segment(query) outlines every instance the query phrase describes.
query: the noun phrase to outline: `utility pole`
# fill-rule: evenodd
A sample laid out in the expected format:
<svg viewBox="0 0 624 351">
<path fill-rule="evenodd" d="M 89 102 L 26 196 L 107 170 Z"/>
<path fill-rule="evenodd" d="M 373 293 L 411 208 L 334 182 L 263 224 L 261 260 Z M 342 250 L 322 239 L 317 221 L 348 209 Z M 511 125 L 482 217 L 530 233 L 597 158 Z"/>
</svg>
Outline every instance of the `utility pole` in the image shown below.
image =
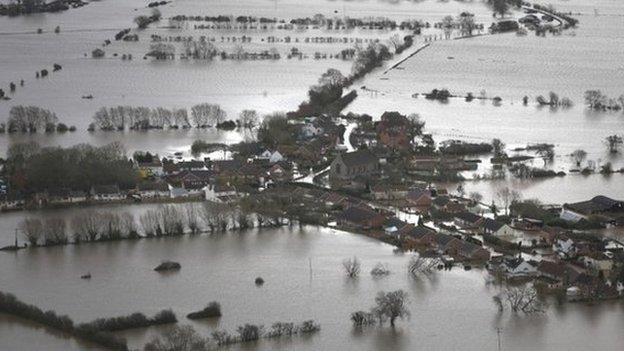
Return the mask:
<svg viewBox="0 0 624 351">
<path fill-rule="evenodd" d="M 15 228 L 15 235 L 14 240 L 15 242 L 14 245 L 17 250 L 18 244 L 18 230 L 19 229 Z"/>
<path fill-rule="evenodd" d="M 502 330 L 499 326 L 497 329 L 496 327 L 497 337 L 497 350 L 500 351 L 501 351 L 501 334 Z"/>
</svg>

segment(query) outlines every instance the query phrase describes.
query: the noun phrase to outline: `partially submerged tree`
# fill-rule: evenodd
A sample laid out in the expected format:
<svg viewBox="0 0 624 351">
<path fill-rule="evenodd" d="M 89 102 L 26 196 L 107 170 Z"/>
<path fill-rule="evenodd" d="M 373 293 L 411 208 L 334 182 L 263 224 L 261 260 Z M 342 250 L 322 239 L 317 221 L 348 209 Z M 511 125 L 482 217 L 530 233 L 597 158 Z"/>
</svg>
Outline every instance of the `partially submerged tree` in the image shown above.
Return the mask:
<svg viewBox="0 0 624 351">
<path fill-rule="evenodd" d="M 353 278 L 357 277 L 359 274 L 361 270 L 361 264 L 357 257 L 353 256 L 355 257 L 343 260 L 342 264 L 345 271 L 348 277 Z"/>
<path fill-rule="evenodd" d="M 609 153 L 613 154 L 618 153 L 620 148 L 624 142 L 622 137 L 618 135 L 611 135 L 605 138 L 605 143 L 608 149 Z"/>
<path fill-rule="evenodd" d="M 390 321 L 390 325 L 394 328 L 395 324 L 397 318 L 402 319 L 410 316 L 410 314 L 407 308 L 408 296 L 406 292 L 402 290 L 396 290 L 398 291 L 386 292 L 379 292 L 375 299 L 376 305 L 373 310 L 377 312 L 378 315 L 385 316 Z"/>
<path fill-rule="evenodd" d="M 493 297 L 494 301 L 497 305 L 500 311 L 503 311 L 507 306 L 512 312 L 516 313 L 521 312 L 526 314 L 541 313 L 545 312 L 546 304 L 540 300 L 536 290 L 531 286 L 526 285 L 519 287 L 509 287 L 503 290 L 500 294 Z"/>
<path fill-rule="evenodd" d="M 582 163 L 585 159 L 587 156 L 587 152 L 581 149 L 576 149 L 578 150 L 573 151 L 571 155 L 576 165 L 580 167 Z"/>
<path fill-rule="evenodd" d="M 408 272 L 411 276 L 416 277 L 420 275 L 427 275 L 433 272 L 440 263 L 438 259 L 435 258 L 423 257 L 417 254 L 417 255 L 412 256 L 408 264 Z"/>
<path fill-rule="evenodd" d="M 176 325 L 160 332 L 158 336 L 153 337 L 151 341 L 144 346 L 144 351 L 202 351 L 207 349 L 208 345 L 208 341 L 200 336 L 191 326 L 186 325 L 180 326 Z"/>
</svg>

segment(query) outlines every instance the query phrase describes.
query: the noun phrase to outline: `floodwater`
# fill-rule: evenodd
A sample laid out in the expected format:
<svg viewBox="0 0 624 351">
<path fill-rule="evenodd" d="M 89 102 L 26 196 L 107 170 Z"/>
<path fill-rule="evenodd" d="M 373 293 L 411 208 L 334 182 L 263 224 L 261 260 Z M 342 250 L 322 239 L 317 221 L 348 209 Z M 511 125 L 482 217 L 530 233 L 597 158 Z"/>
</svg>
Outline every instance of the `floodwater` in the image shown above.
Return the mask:
<svg viewBox="0 0 624 351">
<path fill-rule="evenodd" d="M 173 308 L 182 322 L 191 324 L 205 335 L 215 328 L 234 329 L 238 324 L 317 320 L 323 331 L 311 337 L 244 345 L 247 350 L 383 350 L 388 349 L 497 350 L 496 328 L 501 328 L 502 350 L 555 350 L 586 349 L 619 350 L 624 343 L 622 302 L 585 305 L 552 306 L 544 316 L 499 315 L 491 300 L 497 289 L 484 283 L 484 272 L 456 269 L 416 281 L 406 276 L 407 256 L 393 253 L 392 247 L 363 237 L 320 228 L 254 230 L 220 235 L 89 244 L 0 253 L 0 290 L 14 293 L 27 302 L 68 314 L 78 322 L 139 311 L 150 315 L 163 308 Z M 588 159 L 624 167 L 624 158 L 607 156 L 602 140 L 607 135 L 624 132 L 624 116 L 620 113 L 590 113 L 583 108 L 582 95 L 586 89 L 598 88 L 615 98 L 624 92 L 624 3 L 614 0 L 552 0 L 557 8 L 582 14 L 580 27 L 558 37 L 501 35 L 454 41 L 439 41 L 384 76 L 381 70 L 355 84 L 382 92 L 375 97 L 364 93 L 346 110 L 377 115 L 386 110 L 420 113 L 437 140 L 456 139 L 485 142 L 498 137 L 512 148 L 538 142 L 555 143 L 557 156 L 553 169 L 566 171 L 570 168 L 569 153 L 578 147 L 588 151 Z M 133 62 L 109 57 L 98 60 L 83 57 L 121 29 L 131 27 L 134 15 L 149 12 L 142 0 L 105 0 L 62 13 L 0 19 L 0 83 L 5 89 L 10 81 L 26 80 L 10 101 L 0 101 L 0 120 L 4 120 L 13 104 L 37 105 L 54 110 L 65 123 L 78 126 L 77 133 L 61 135 L 0 135 L 0 154 L 16 141 L 35 140 L 44 145 L 102 144 L 120 140 L 130 151 L 141 149 L 167 153 L 186 150 L 195 139 L 232 144 L 246 137 L 238 133 L 210 130 L 110 133 L 86 133 L 93 113 L 102 106 L 123 105 L 186 107 L 202 102 L 218 103 L 234 118 L 241 109 L 253 108 L 263 113 L 296 108 L 323 71 L 333 66 L 348 74 L 350 62 L 320 60 L 192 63 L 143 61 L 151 33 L 178 35 L 176 31 L 155 27 L 142 34 L 140 43 L 113 43 L 106 52 L 133 53 Z M 398 19 L 417 18 L 432 21 L 467 9 L 476 13 L 479 21 L 489 23 L 489 11 L 478 1 L 342 1 L 250 0 L 224 1 L 179 0 L 160 9 L 165 17 L 178 14 L 247 14 L 283 17 L 342 14 L 353 16 L 387 16 Z M 479 191 L 489 200 L 503 184 L 521 190 L 524 198 L 537 197 L 548 203 L 579 201 L 600 194 L 624 199 L 624 174 L 594 175 L 527 181 L 477 181 L 464 183 L 465 191 Z M 0 350 L 66 350 L 98 350 L 91 346 L 12 317 L 0 316 Z M 385 328 L 353 331 L 348 314 L 371 306 L 376 292 L 401 288 L 409 292 L 412 317 L 393 331 Z M 502 106 L 454 100 L 446 104 L 411 98 L 412 94 L 445 87 L 458 94 L 485 90 L 489 96 L 503 97 Z M 75 216 L 86 209 L 71 209 L 0 214 L 0 246 L 12 243 L 13 231 L 25 216 Z M 520 104 L 523 95 L 547 94 L 551 90 L 576 102 L 572 109 L 552 111 Z M 218 322 L 189 322 L 183 316 L 214 300 L 221 302 L 224 315 Z M 339 262 L 355 254 L 362 260 L 364 272 L 356 281 L 346 280 Z M 173 275 L 160 275 L 151 270 L 163 259 L 179 260 L 183 268 Z M 155 330 L 125 332 L 133 347 L 141 347 Z M 375 280 L 367 272 L 378 262 L 386 263 L 394 274 Z M 35 80 L 34 71 L 59 63 L 64 69 L 45 79 Z M 153 205 L 112 206 L 138 215 Z M 267 284 L 257 289 L 252 280 L 261 275 Z M 90 282 L 78 278 L 88 270 L 94 275 Z M 91 101 L 79 98 L 88 94 L 95 96 Z M 341 46 L 321 49 L 337 52 Z M 37 28 L 44 28 L 44 34 L 34 34 Z M 61 34 L 51 33 L 60 24 Z"/>
<path fill-rule="evenodd" d="M 3 290 L 14 293 L 26 301 L 67 314 L 78 321 L 88 321 L 97 317 L 122 315 L 134 311 L 152 314 L 163 308 L 173 308 L 182 324 L 191 324 L 205 335 L 216 328 L 232 330 L 242 323 L 270 324 L 276 321 L 300 321 L 312 318 L 322 325 L 322 331 L 312 337 L 263 342 L 239 347 L 246 350 L 388 350 L 438 349 L 443 350 L 496 350 L 497 340 L 496 329 L 501 327 L 503 350 L 553 350 L 586 349 L 618 350 L 624 341 L 621 331 L 624 326 L 621 302 L 588 306 L 580 304 L 553 305 L 546 314 L 537 316 L 515 316 L 508 313 L 499 314 L 491 299 L 498 289 L 485 283 L 483 270 L 468 271 L 458 268 L 416 280 L 408 277 L 406 271 L 409 255 L 395 254 L 391 246 L 361 236 L 325 229 L 306 227 L 257 230 L 219 235 L 89 244 L 74 246 L 35 249 L 0 255 L 0 284 Z M 374 328 L 359 331 L 353 330 L 349 320 L 350 312 L 371 307 L 376 292 L 403 289 L 409 293 L 411 318 L 398 323 L 398 329 Z M 46 350 L 91 349 L 27 325 L 0 322 L 0 349 L 27 350 L 33 347 L 33 341 L 46 340 Z M 183 316 L 214 300 L 222 304 L 223 317 L 217 321 L 190 322 Z M 356 255 L 362 262 L 362 275 L 354 280 L 347 279 L 342 271 L 341 260 Z M 183 268 L 177 273 L 162 275 L 151 270 L 164 258 L 179 261 Z M 134 347 L 140 347 L 155 330 L 134 330 L 123 333 Z M 378 262 L 385 264 L 393 273 L 387 277 L 374 280 L 368 272 Z M 253 280 L 260 275 L 266 280 L 264 286 L 256 287 Z M 89 282 L 78 277 L 88 271 L 94 276 Z M 15 338 L 33 334 L 33 338 Z"/>
</svg>

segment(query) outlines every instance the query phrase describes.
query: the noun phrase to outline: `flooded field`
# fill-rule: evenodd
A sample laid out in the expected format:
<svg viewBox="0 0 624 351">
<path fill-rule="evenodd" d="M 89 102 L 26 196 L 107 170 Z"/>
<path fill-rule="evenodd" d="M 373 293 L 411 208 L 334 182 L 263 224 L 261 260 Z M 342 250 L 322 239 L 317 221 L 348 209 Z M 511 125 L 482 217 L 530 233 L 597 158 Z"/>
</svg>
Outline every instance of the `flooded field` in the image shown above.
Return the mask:
<svg viewBox="0 0 624 351">
<path fill-rule="evenodd" d="M 90 244 L 64 247 L 35 249 L 0 255 L 0 284 L 4 290 L 16 294 L 26 301 L 67 314 L 80 323 L 104 316 L 114 316 L 136 311 L 151 315 L 163 308 L 172 307 L 183 324 L 191 324 L 204 334 L 218 328 L 232 329 L 245 322 L 269 325 L 275 321 L 294 321 L 313 319 L 321 324 L 321 332 L 309 338 L 297 338 L 243 345 L 245 350 L 316 350 L 320 349 L 369 350 L 412 350 L 415 344 L 425 349 L 464 350 L 496 350 L 496 328 L 502 328 L 504 350 L 594 348 L 616 351 L 624 340 L 618 330 L 622 329 L 622 303 L 608 303 L 592 306 L 579 304 L 553 305 L 547 314 L 525 317 L 499 313 L 490 298 L 499 288 L 485 284 L 484 272 L 477 269 L 467 272 L 459 267 L 417 281 L 407 276 L 406 267 L 410 255 L 396 255 L 391 246 L 361 236 L 306 226 L 302 229 L 270 229 L 221 235 Z M 409 292 L 411 319 L 399 323 L 396 330 L 372 328 L 361 332 L 353 331 L 349 317 L 351 312 L 371 306 L 376 292 L 400 289 Z M 0 322 L 0 349 L 29 349 L 35 340 L 46 340 L 47 350 L 90 349 L 28 326 Z M 217 322 L 191 322 L 183 316 L 213 300 L 221 302 L 223 315 Z M 363 274 L 356 280 L 346 279 L 340 261 L 354 254 L 362 261 Z M 162 275 L 151 270 L 164 258 L 179 261 L 183 267 L 178 273 Z M 153 329 L 124 332 L 133 347 L 140 347 L 154 333 Z M 368 272 L 378 262 L 386 264 L 392 273 L 387 278 L 374 279 Z M 94 276 L 89 282 L 78 278 L 87 270 Z M 258 275 L 267 282 L 259 288 L 252 283 Z M 34 335 L 20 340 L 12 336 L 21 335 Z"/>
</svg>

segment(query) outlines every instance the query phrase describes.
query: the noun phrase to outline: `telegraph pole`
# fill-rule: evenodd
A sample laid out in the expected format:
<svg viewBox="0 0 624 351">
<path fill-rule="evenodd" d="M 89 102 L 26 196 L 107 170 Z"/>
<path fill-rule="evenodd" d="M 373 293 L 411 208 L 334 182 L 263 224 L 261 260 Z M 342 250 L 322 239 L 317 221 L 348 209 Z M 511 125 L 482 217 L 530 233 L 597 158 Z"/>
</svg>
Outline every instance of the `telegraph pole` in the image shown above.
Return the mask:
<svg viewBox="0 0 624 351">
<path fill-rule="evenodd" d="M 496 327 L 497 337 L 497 350 L 500 351 L 501 351 L 501 334 L 502 330 L 499 326 L 497 329 Z"/>
</svg>

